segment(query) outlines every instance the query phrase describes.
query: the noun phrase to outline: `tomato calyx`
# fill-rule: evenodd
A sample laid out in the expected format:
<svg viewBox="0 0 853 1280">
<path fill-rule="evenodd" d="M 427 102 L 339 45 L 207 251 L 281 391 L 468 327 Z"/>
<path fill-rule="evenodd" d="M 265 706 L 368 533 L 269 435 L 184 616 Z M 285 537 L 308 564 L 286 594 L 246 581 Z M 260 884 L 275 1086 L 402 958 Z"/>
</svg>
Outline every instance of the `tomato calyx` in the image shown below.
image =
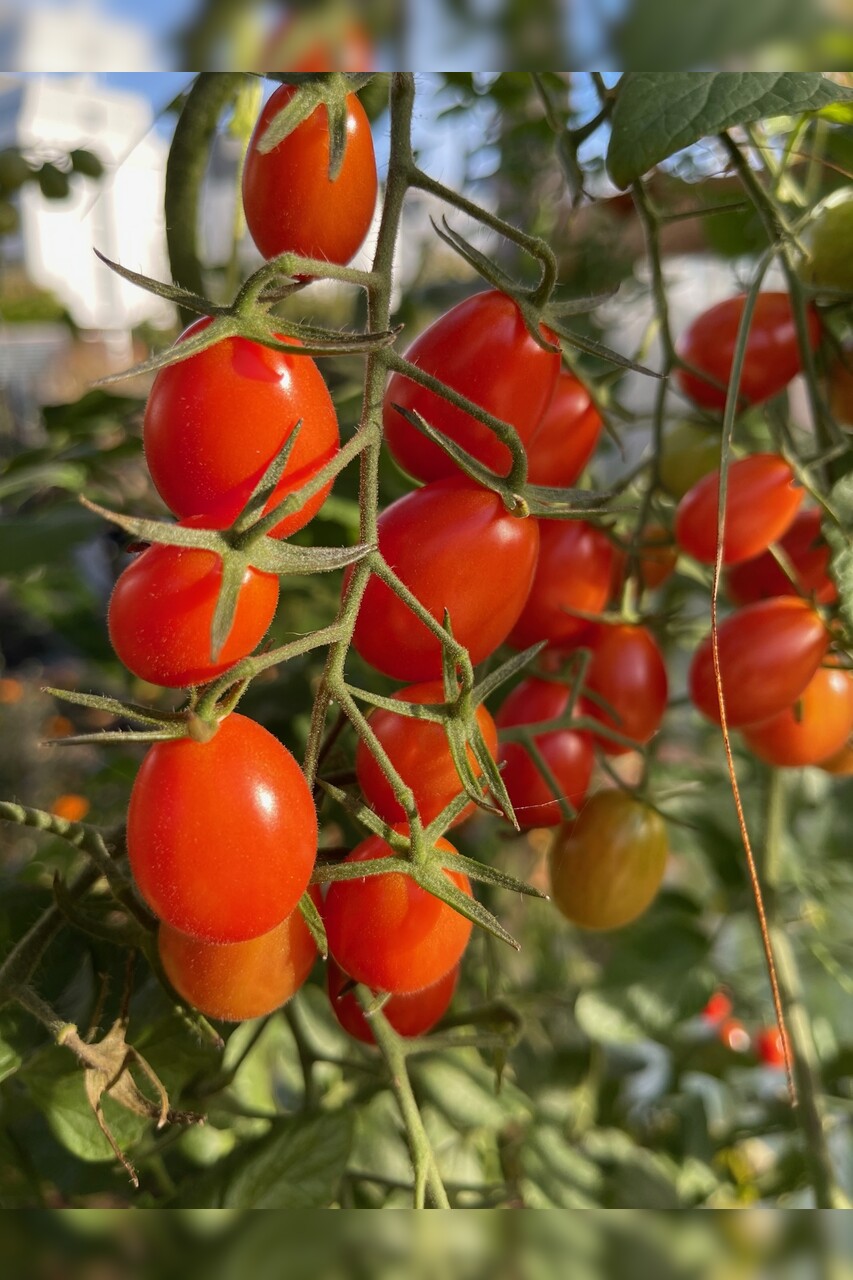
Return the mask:
<svg viewBox="0 0 853 1280">
<path fill-rule="evenodd" d="M 295 85 L 295 91 L 283 109 L 274 116 L 258 143 L 258 150 L 262 155 L 271 152 L 320 106 L 325 107 L 328 119 L 329 137 L 329 180 L 334 182 L 340 174 L 347 146 L 347 96 L 365 86 L 373 77 L 372 73 L 354 73 L 332 72 L 328 73 L 290 73 L 272 78 Z"/>
</svg>

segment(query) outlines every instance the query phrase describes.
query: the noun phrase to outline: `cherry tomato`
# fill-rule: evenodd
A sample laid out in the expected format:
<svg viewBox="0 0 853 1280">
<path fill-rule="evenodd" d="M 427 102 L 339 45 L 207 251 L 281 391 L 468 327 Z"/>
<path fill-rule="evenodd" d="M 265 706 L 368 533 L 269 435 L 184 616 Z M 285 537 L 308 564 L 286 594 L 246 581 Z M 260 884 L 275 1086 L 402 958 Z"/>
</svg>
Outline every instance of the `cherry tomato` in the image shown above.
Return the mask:
<svg viewBox="0 0 853 1280">
<path fill-rule="evenodd" d="M 539 523 L 535 520 L 512 517 L 496 494 L 457 474 L 408 494 L 387 507 L 379 519 L 379 547 L 387 563 L 436 620 L 442 621 L 447 609 L 455 638 L 467 647 L 473 663 L 481 662 L 501 644 L 518 618 L 530 590 L 539 550 Z M 375 576 L 365 591 L 354 634 L 355 648 L 368 663 L 392 678 L 422 681 L 441 677 L 441 643 L 396 595 Z"/>
<path fill-rule="evenodd" d="M 451 753 L 444 727 L 439 724 L 402 715 L 379 708 L 370 713 L 370 725 L 404 782 L 412 789 L 422 822 L 427 825 L 460 793 L 462 787 Z M 390 785 L 364 741 L 360 739 L 356 752 L 356 771 L 360 787 L 368 803 L 379 816 L 389 823 L 405 821 L 405 813 L 395 799 Z M 392 695 L 395 699 L 420 704 L 436 704 L 445 702 L 442 680 L 405 687 Z M 476 719 L 492 758 L 496 758 L 498 738 L 494 722 L 486 707 L 477 707 Z M 476 807 L 472 801 L 455 820 L 454 826 L 471 814 Z M 476 775 L 481 772 L 469 747 L 468 756 Z"/>
<path fill-rule="evenodd" d="M 264 105 L 247 149 L 242 180 L 243 206 L 249 231 L 261 254 L 269 260 L 286 251 L 339 264 L 347 263 L 363 243 L 373 218 L 377 194 L 377 171 L 369 121 L 355 93 L 347 95 L 346 146 L 340 172 L 334 180 L 329 179 L 329 131 L 326 105 L 321 104 L 271 151 L 263 152 L 260 144 L 272 120 L 284 109 L 296 90 L 293 85 L 281 85 Z"/>
<path fill-rule="evenodd" d="M 837 422 L 848 428 L 853 427 L 853 347 L 847 345 L 839 356 L 831 362 L 828 374 L 828 398 L 831 411 Z"/>
<path fill-rule="evenodd" d="M 802 693 L 821 664 L 829 642 L 829 635 L 819 615 L 803 601 L 794 597 L 780 597 L 746 606 L 724 619 L 718 627 L 719 660 L 728 726 L 733 728 L 756 723 L 776 715 L 792 705 Z M 720 723 L 710 633 L 695 651 L 688 677 L 690 697 L 697 708 L 711 720 Z"/>
<path fill-rule="evenodd" d="M 316 946 L 298 907 L 281 924 L 256 938 L 234 943 L 212 943 L 188 936 L 164 924 L 160 925 L 157 939 L 159 955 L 168 978 L 180 996 L 206 1016 L 227 1021 L 238 1021 L 265 1016 L 287 1002 L 308 977 L 317 955 Z"/>
<path fill-rule="evenodd" d="M 652 590 L 663 584 L 673 573 L 678 557 L 678 551 L 668 530 L 661 523 L 651 522 L 642 529 L 639 542 L 632 548 L 639 579 L 644 588 Z M 624 585 L 629 562 L 628 551 L 615 546 L 610 591 L 611 598 L 618 600 Z"/>
<path fill-rule="evenodd" d="M 255 70 L 259 72 L 274 70 L 303 73 L 340 71 L 353 72 L 375 70 L 376 55 L 368 34 L 358 21 L 345 16 L 338 30 L 329 33 L 325 28 L 315 33 L 305 30 L 305 23 L 288 13 L 269 35 L 259 56 Z M 285 67 L 285 61 L 294 64 Z"/>
<path fill-rule="evenodd" d="M 734 603 L 741 605 L 776 596 L 795 595 L 798 588 L 803 595 L 813 596 L 818 603 L 825 604 L 833 603 L 837 597 L 837 588 L 827 572 L 830 558 L 830 548 L 821 535 L 821 519 L 819 509 L 800 510 L 791 525 L 778 541 L 779 548 L 784 553 L 794 572 L 796 583 L 792 582 L 769 550 L 754 558 L 731 567 L 726 574 L 726 591 Z"/>
<path fill-rule="evenodd" d="M 187 359 L 158 371 L 146 406 L 143 433 L 146 461 L 156 488 L 170 509 L 181 518 L 196 516 L 208 517 L 214 527 L 225 528 L 237 518 L 266 470 L 300 421 L 301 425 L 279 484 L 266 507 L 267 511 L 308 482 L 338 452 L 338 424 L 331 398 L 315 363 L 309 357 L 286 355 L 241 337 L 227 338 Z M 296 512 L 282 519 L 272 532 L 284 538 L 305 525 L 317 511 L 331 488 L 331 482 Z M 178 341 L 196 334 L 210 322 L 205 318 L 191 324 Z"/>
<path fill-rule="evenodd" d="M 784 1047 L 781 1034 L 777 1026 L 762 1028 L 755 1036 L 754 1045 L 757 1056 L 764 1065 L 770 1068 L 785 1070 L 785 1058 Z"/>
<path fill-rule="evenodd" d="M 412 1038 L 425 1034 L 444 1016 L 451 1002 L 458 979 L 459 969 L 457 965 L 430 987 L 412 993 L 391 995 L 382 1007 L 382 1012 L 393 1029 L 401 1036 Z M 327 967 L 327 992 L 332 1009 L 338 1022 L 348 1034 L 365 1044 L 376 1044 L 370 1024 L 353 992 L 340 993 L 350 980 L 330 956 Z"/>
<path fill-rule="evenodd" d="M 523 743 L 503 742 L 500 749 L 500 760 L 503 766 L 502 776 L 521 829 L 558 825 L 564 818 L 557 796 Z M 567 799 L 574 809 L 578 809 L 585 798 L 592 772 L 593 756 L 591 737 L 588 732 L 562 728 L 535 735 L 534 741 L 559 786 L 559 794 Z M 556 720 L 564 714 L 571 694 L 567 685 L 530 676 L 517 686 L 503 703 L 496 722 L 501 729 Z M 588 707 L 578 707 L 578 714 L 588 714 Z"/>
<path fill-rule="evenodd" d="M 574 923 L 588 929 L 605 930 L 620 928 L 639 917 L 649 906 L 657 894 L 664 874 L 668 853 L 666 829 L 662 818 L 646 804 L 624 791 L 600 791 L 590 799 L 574 822 L 560 827 L 555 834 L 549 855 L 552 896 L 561 913 Z"/>
<path fill-rule="evenodd" d="M 141 896 L 160 919 L 180 931 L 211 942 L 242 942 L 270 931 L 294 910 L 310 879 L 317 850 L 317 821 L 311 794 L 297 762 L 284 746 L 260 725 L 235 712 L 221 722 L 213 737 L 203 744 L 188 737 L 156 742 L 145 755 L 131 792 L 127 828 L 128 857 Z"/>
<path fill-rule="evenodd" d="M 331 883 L 323 909 L 329 949 L 339 965 L 357 981 L 377 991 L 407 994 L 434 985 L 459 963 L 473 928 L 466 918 L 416 884 L 407 874 L 393 872 Z M 370 861 L 392 855 L 391 847 L 374 835 L 355 847 L 346 862 Z M 445 874 L 465 893 L 472 893 L 466 875 L 445 870 Z M 452 845 L 442 839 L 435 843 L 438 849 L 455 853 Z"/>
<path fill-rule="evenodd" d="M 853 775 L 853 744 L 847 743 L 841 750 L 832 756 L 820 762 L 818 767 L 825 772 L 837 776 L 848 776 Z"/>
<path fill-rule="evenodd" d="M 122 663 L 139 678 L 172 689 L 209 682 L 256 648 L 272 621 L 279 597 L 278 577 L 249 568 L 244 573 L 232 627 L 217 662 L 211 658 L 211 629 L 222 577 L 222 560 L 216 553 L 199 548 L 154 544 L 139 554 L 118 578 L 109 603 L 108 622 L 111 643 Z M 185 521 L 197 527 L 200 521 Z"/>
<path fill-rule="evenodd" d="M 557 644 L 579 640 L 592 629 L 590 621 L 573 615 L 572 611 L 596 614 L 606 606 L 613 571 L 614 549 L 608 537 L 597 528 L 581 520 L 539 520 L 540 548 L 538 565 L 529 596 L 520 617 L 509 635 L 510 644 L 522 650 L 542 640 Z"/>
<path fill-rule="evenodd" d="M 709 999 L 702 1011 L 701 1016 L 703 1020 L 712 1025 L 720 1025 L 731 1015 L 733 1006 L 730 998 L 724 991 L 716 991 Z"/>
<path fill-rule="evenodd" d="M 531 439 L 551 399 L 560 368 L 560 353 L 545 351 L 530 337 L 515 301 L 499 291 L 485 291 L 468 298 L 441 316 L 417 338 L 405 355 L 408 360 L 514 428 L 525 445 Z M 426 421 L 501 476 L 509 473 L 511 453 L 483 423 L 397 372 L 391 378 L 384 399 L 385 438 L 392 455 L 403 470 L 418 480 L 429 481 L 459 473 L 453 459 L 392 408 L 395 404 L 422 415 Z M 554 335 L 542 327 L 546 340 L 555 341 Z"/>
<path fill-rule="evenodd" d="M 595 450 L 602 428 L 602 421 L 586 389 L 580 381 L 566 370 L 561 370 L 549 405 L 528 446 L 528 480 L 532 484 L 554 487 L 568 487 L 574 484 L 585 468 Z"/>
<path fill-rule="evenodd" d="M 798 266 L 798 274 L 802 280 L 819 289 L 825 289 L 836 298 L 840 292 L 853 293 L 853 267 L 850 260 L 849 248 L 853 231 L 853 189 L 849 186 L 835 191 L 822 202 L 803 232 L 802 239 L 808 253 Z"/>
<path fill-rule="evenodd" d="M 739 326 L 746 299 L 746 294 L 738 294 L 715 305 L 695 319 L 677 343 L 678 356 L 701 372 L 696 374 L 684 369 L 676 370 L 676 378 L 683 392 L 698 405 L 721 411 L 725 405 L 727 388 L 731 374 Z M 739 392 L 741 402 L 758 404 L 776 395 L 801 371 L 801 359 L 793 312 L 788 294 L 781 292 L 764 292 L 757 297 L 749 333 Z M 820 321 L 816 310 L 810 306 L 806 313 L 809 342 L 814 350 L 820 339 Z"/>
<path fill-rule="evenodd" d="M 726 500 L 726 517 L 723 544 L 723 564 L 733 565 L 757 556 L 789 528 L 803 500 L 804 490 L 794 487 L 794 475 L 789 465 L 776 454 L 756 454 L 732 462 L 729 467 Z M 716 559 L 719 492 L 719 472 L 704 477 L 683 497 L 676 512 L 675 535 L 681 548 L 700 562 L 712 565 Z"/>
<path fill-rule="evenodd" d="M 794 704 L 764 722 L 746 726 L 742 730 L 744 741 L 753 754 L 772 765 L 794 767 L 816 764 L 837 754 L 844 746 L 853 728 L 853 680 L 848 672 L 835 667 L 820 667 Z"/>
<path fill-rule="evenodd" d="M 745 1026 L 738 1018 L 727 1018 L 721 1025 L 718 1033 L 718 1037 L 722 1044 L 732 1052 L 741 1054 L 749 1051 L 751 1047 L 751 1038 Z"/>
<path fill-rule="evenodd" d="M 721 444 L 718 428 L 683 420 L 664 430 L 658 467 L 660 482 L 672 496 L 678 500 L 704 476 L 719 468 Z"/>
<path fill-rule="evenodd" d="M 618 624 L 601 624 L 594 632 L 591 641 L 591 657 L 585 680 L 586 691 L 597 695 L 613 709 L 613 715 L 591 699 L 590 714 L 606 725 L 634 740 L 638 746 L 648 741 L 658 729 L 666 709 L 668 697 L 668 684 L 665 664 L 658 645 L 647 628 L 638 625 Z M 597 741 L 607 755 L 624 755 L 630 748 L 602 735 Z"/>
</svg>

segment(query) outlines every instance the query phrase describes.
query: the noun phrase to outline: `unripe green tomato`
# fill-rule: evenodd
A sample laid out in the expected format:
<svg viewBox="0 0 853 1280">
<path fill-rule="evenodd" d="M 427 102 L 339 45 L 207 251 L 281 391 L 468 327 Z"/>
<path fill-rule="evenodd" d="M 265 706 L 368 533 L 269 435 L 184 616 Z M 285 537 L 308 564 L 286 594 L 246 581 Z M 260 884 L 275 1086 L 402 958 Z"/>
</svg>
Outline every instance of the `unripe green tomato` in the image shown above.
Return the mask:
<svg viewBox="0 0 853 1280">
<path fill-rule="evenodd" d="M 33 170 L 17 148 L 10 147 L 0 150 L 0 188 L 8 193 L 17 190 L 29 179 L 33 176 Z"/>
<path fill-rule="evenodd" d="M 69 157 L 74 171 L 84 176 L 97 179 L 103 175 L 103 165 L 98 156 L 86 149 L 76 149 L 71 151 Z"/>
<path fill-rule="evenodd" d="M 554 902 L 564 916 L 577 925 L 592 930 L 618 929 L 638 918 L 649 906 L 657 894 L 664 874 L 668 853 L 666 826 L 659 814 L 645 803 L 621 790 L 600 791 L 590 799 L 574 822 L 565 824 L 556 831 L 549 853 L 551 891 Z"/>
<path fill-rule="evenodd" d="M 64 199 L 70 192 L 70 183 L 68 175 L 49 162 L 45 162 L 39 171 L 37 177 L 40 189 L 45 198 L 53 200 Z"/>
<path fill-rule="evenodd" d="M 662 485 L 674 498 L 679 499 L 704 476 L 720 466 L 720 437 L 718 432 L 691 421 L 685 420 L 666 427 L 663 435 L 661 454 L 659 461 L 659 475 Z"/>
<path fill-rule="evenodd" d="M 802 238 L 808 254 L 798 264 L 797 271 L 802 281 L 817 288 L 853 293 L 853 187 L 846 187 L 827 197 L 806 229 Z"/>
</svg>

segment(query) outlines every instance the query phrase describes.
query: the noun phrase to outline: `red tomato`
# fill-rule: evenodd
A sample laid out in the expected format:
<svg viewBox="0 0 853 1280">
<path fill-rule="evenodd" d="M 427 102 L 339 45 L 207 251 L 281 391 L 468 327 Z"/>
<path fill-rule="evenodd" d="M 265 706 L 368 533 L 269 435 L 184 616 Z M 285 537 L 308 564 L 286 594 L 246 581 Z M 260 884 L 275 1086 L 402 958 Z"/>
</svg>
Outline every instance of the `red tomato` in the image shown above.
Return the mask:
<svg viewBox="0 0 853 1280">
<path fill-rule="evenodd" d="M 782 1036 L 777 1026 L 762 1028 L 755 1036 L 754 1044 L 756 1053 L 761 1062 L 766 1066 L 773 1069 L 785 1069 L 785 1057 Z"/>
<path fill-rule="evenodd" d="M 222 529 L 236 520 L 265 471 L 301 420 L 301 429 L 267 510 L 307 483 L 338 452 L 338 424 L 331 398 L 315 363 L 306 356 L 286 355 L 241 337 L 227 338 L 187 359 L 158 371 L 146 406 L 143 433 L 146 460 L 156 488 L 170 509 L 181 518 L 203 516 Z M 331 483 L 296 512 L 278 522 L 273 533 L 284 538 L 305 525 L 317 511 L 331 488 Z M 178 341 L 193 335 L 210 323 L 206 317 L 190 325 Z"/>
<path fill-rule="evenodd" d="M 639 542 L 633 549 L 640 581 L 645 589 L 652 590 L 663 584 L 673 573 L 678 557 L 678 551 L 668 530 L 661 523 L 654 522 L 645 526 L 641 533 Z M 619 547 L 614 547 L 614 555 L 610 594 L 612 599 L 618 599 L 623 588 L 629 560 L 628 552 Z"/>
<path fill-rule="evenodd" d="M 756 756 L 772 765 L 794 767 L 816 764 L 837 754 L 844 746 L 853 728 L 853 680 L 848 672 L 835 667 L 820 667 L 794 704 L 766 721 L 746 726 L 742 730 L 745 743 Z"/>
<path fill-rule="evenodd" d="M 828 396 L 831 412 L 839 424 L 848 428 L 853 427 L 853 347 L 848 345 L 843 348 L 839 356 L 831 362 L 828 373 Z"/>
<path fill-rule="evenodd" d="M 379 708 L 370 712 L 369 723 L 404 782 L 412 789 L 422 822 L 427 826 L 462 790 L 443 725 L 419 720 Z M 406 815 L 394 798 L 392 789 L 366 744 L 360 739 L 356 753 L 356 771 L 359 784 L 367 802 L 376 813 L 389 823 L 406 821 Z M 445 699 L 442 680 L 405 687 L 392 695 L 395 699 L 421 704 L 443 703 Z M 482 704 L 476 711 L 477 721 L 491 755 L 496 758 L 498 740 L 494 720 Z M 476 806 L 472 801 L 455 821 L 454 826 L 471 814 Z M 476 774 L 481 773 L 469 747 L 468 756 Z"/>
<path fill-rule="evenodd" d="M 241 942 L 269 932 L 294 910 L 310 879 L 317 850 L 317 821 L 310 790 L 295 759 L 276 738 L 255 722 L 235 712 L 222 721 L 212 739 L 204 744 L 187 737 L 154 743 L 145 755 L 131 792 L 127 828 L 128 857 L 141 896 L 161 920 L 180 931 L 211 942 Z"/>
<path fill-rule="evenodd" d="M 818 603 L 825 604 L 833 603 L 837 597 L 837 590 L 827 571 L 830 558 L 830 549 L 821 535 L 821 517 L 818 508 L 799 511 L 791 525 L 778 541 L 795 574 L 796 584 L 789 578 L 769 550 L 754 558 L 731 567 L 726 574 L 726 590 L 734 603 L 741 605 L 776 596 L 793 595 L 797 593 L 797 586 L 804 596 L 813 596 Z"/>
<path fill-rule="evenodd" d="M 407 350 L 407 359 L 498 418 L 514 426 L 523 444 L 531 439 L 552 397 L 560 367 L 560 353 L 543 350 L 529 335 L 515 301 L 499 291 L 486 291 L 467 298 L 437 319 Z M 391 378 L 384 399 L 385 436 L 390 452 L 402 469 L 417 479 L 427 481 L 457 474 L 456 465 L 446 453 L 394 410 L 393 404 L 420 413 L 429 424 L 460 445 L 496 473 L 506 476 L 511 466 L 511 453 L 488 428 L 434 393 L 396 373 Z M 557 341 L 543 326 L 542 333 L 550 341 Z"/>
<path fill-rule="evenodd" d="M 259 643 L 273 619 L 279 596 L 278 577 L 249 568 L 244 573 L 233 625 L 217 662 L 211 659 L 211 629 L 222 577 L 222 560 L 216 553 L 198 548 L 153 544 L 136 557 L 118 578 L 109 603 L 108 622 L 111 643 L 121 661 L 137 678 L 174 689 L 208 682 L 250 653 Z M 200 521 L 185 521 L 198 527 Z"/>
<path fill-rule="evenodd" d="M 518 618 L 530 590 L 539 550 L 539 522 L 512 517 L 496 494 L 458 475 L 432 483 L 395 501 L 379 517 L 379 547 L 387 563 L 436 620 L 442 621 L 448 609 L 455 639 L 467 647 L 473 663 L 481 662 L 501 644 Z M 441 677 L 441 644 L 386 585 L 375 577 L 368 583 L 354 632 L 355 648 L 368 663 L 392 678 L 421 681 Z"/>
<path fill-rule="evenodd" d="M 757 298 L 749 334 L 739 391 L 741 401 L 751 404 L 758 404 L 776 395 L 801 371 L 801 360 L 794 318 L 788 293 L 764 292 Z M 727 387 L 730 379 L 738 330 L 746 299 L 746 294 L 739 294 L 715 305 L 695 319 L 682 336 L 677 345 L 679 357 L 708 377 L 681 369 L 676 370 L 676 378 L 683 392 L 697 404 L 706 408 L 722 410 L 725 405 Z M 811 306 L 806 310 L 810 346 L 816 348 L 820 339 L 820 321 L 816 310 Z"/>
<path fill-rule="evenodd" d="M 794 487 L 794 475 L 789 465 L 777 454 L 756 454 L 730 463 L 726 499 L 726 518 L 723 545 L 723 564 L 730 565 L 751 559 L 762 552 L 789 528 L 804 497 L 804 490 Z M 719 472 L 703 477 L 682 499 L 676 513 L 675 534 L 681 548 L 700 562 L 712 564 L 716 561 L 719 491 Z"/>
<path fill-rule="evenodd" d="M 725 992 L 716 991 L 709 999 L 701 1013 L 702 1019 L 713 1025 L 723 1023 L 732 1013 L 732 1001 Z"/>
<path fill-rule="evenodd" d="M 853 744 L 848 743 L 837 753 L 819 763 L 819 768 L 824 771 L 835 776 L 848 776 L 853 775 Z"/>
<path fill-rule="evenodd" d="M 591 641 L 592 651 L 585 682 L 586 690 L 599 696 L 614 709 L 614 716 L 595 703 L 590 703 L 590 714 L 606 725 L 635 740 L 638 746 L 648 741 L 658 729 L 666 709 L 668 697 L 668 684 L 665 664 L 659 648 L 651 633 L 643 626 L 620 624 L 602 624 L 595 631 Z M 607 755 L 623 755 L 629 748 L 602 735 L 597 741 Z"/>
<path fill-rule="evenodd" d="M 718 628 L 720 670 L 728 725 L 733 728 L 766 720 L 790 707 L 802 693 L 821 664 L 829 642 L 829 635 L 819 615 L 799 598 L 780 597 L 746 606 L 723 620 Z M 710 633 L 695 651 L 688 678 L 690 696 L 695 706 L 708 718 L 719 723 L 720 717 L 714 673 Z"/>
<path fill-rule="evenodd" d="M 656 811 L 626 792 L 613 790 L 599 792 L 590 799 L 574 822 L 562 825 L 555 834 L 549 856 L 552 895 L 558 910 L 571 921 L 585 928 L 599 930 L 620 928 L 639 917 L 649 906 L 657 894 L 664 874 L 668 853 L 668 844 L 664 822 Z"/>
<path fill-rule="evenodd" d="M 458 979 L 459 969 L 458 964 L 434 985 L 412 993 L 392 995 L 382 1007 L 382 1012 L 391 1026 L 399 1035 L 410 1038 L 425 1034 L 443 1017 L 451 1002 Z M 327 967 L 327 991 L 332 1009 L 339 1024 L 354 1038 L 366 1044 L 376 1044 L 370 1024 L 353 992 L 340 993 L 350 980 L 330 956 Z"/>
<path fill-rule="evenodd" d="M 539 520 L 540 548 L 538 564 L 530 593 L 521 615 L 509 636 L 510 643 L 521 650 L 543 640 L 562 645 L 567 641 L 576 642 L 591 629 L 590 621 L 572 615 L 573 610 L 597 614 L 607 605 L 613 568 L 614 548 L 608 537 L 595 527 L 581 520 Z"/>
<path fill-rule="evenodd" d="M 747 1053 L 751 1047 L 751 1039 L 749 1033 L 744 1025 L 738 1018 L 727 1018 L 720 1027 L 718 1037 L 722 1044 L 731 1051 L 737 1053 Z"/>
<path fill-rule="evenodd" d="M 308 977 L 317 955 L 316 946 L 298 907 L 284 921 L 269 932 L 243 942 L 215 943 L 198 940 L 161 923 L 158 935 L 158 950 L 166 975 L 180 996 L 206 1016 L 227 1021 L 238 1021 L 265 1016 L 287 1002 Z"/>
<path fill-rule="evenodd" d="M 568 487 L 574 484 L 583 471 L 595 450 L 603 424 L 584 385 L 569 372 L 561 369 L 551 401 L 528 446 L 528 480 L 532 484 L 554 487 Z"/>
<path fill-rule="evenodd" d="M 367 32 L 355 19 L 344 17 L 339 29 L 329 34 L 325 29 L 312 36 L 295 15 L 287 14 L 276 26 L 267 39 L 259 57 L 255 70 L 261 72 L 273 70 L 303 73 L 340 71 L 353 72 L 374 70 L 376 55 Z M 283 66 L 283 62 L 292 62 L 292 66 Z"/>
<path fill-rule="evenodd" d="M 393 872 L 330 884 L 323 910 L 329 948 L 336 962 L 357 981 L 377 991 L 407 994 L 434 985 L 459 963 L 470 936 L 471 922 L 416 884 L 407 874 Z M 367 861 L 391 856 L 391 847 L 374 835 L 355 847 L 346 862 Z M 445 874 L 464 892 L 470 895 L 470 885 L 465 874 L 445 870 Z M 456 853 L 452 845 L 442 839 L 435 844 L 440 849 Z"/>
<path fill-rule="evenodd" d="M 293 85 L 280 85 L 264 106 L 246 152 L 242 183 L 243 204 L 248 230 L 261 253 L 267 260 L 288 252 L 345 265 L 362 245 L 373 218 L 377 194 L 377 172 L 369 121 L 355 93 L 347 95 L 346 148 L 340 172 L 333 182 L 329 177 L 329 133 L 327 109 L 321 104 L 270 152 L 262 153 L 260 143 L 271 121 L 284 109 L 296 90 Z"/>
<path fill-rule="evenodd" d="M 502 776 L 520 826 L 524 828 L 554 826 L 565 820 L 554 792 L 539 770 L 525 746 L 521 743 L 507 742 L 501 744 L 500 759 L 503 765 Z M 560 792 L 576 810 L 583 803 L 589 785 L 593 762 L 592 741 L 587 732 L 563 728 L 535 735 L 534 741 L 559 785 Z M 497 718 L 499 729 L 554 720 L 565 714 L 569 699 L 569 688 L 564 684 L 530 677 L 517 686 L 503 703 Z M 587 714 L 589 708 L 579 708 L 578 714 Z"/>
</svg>

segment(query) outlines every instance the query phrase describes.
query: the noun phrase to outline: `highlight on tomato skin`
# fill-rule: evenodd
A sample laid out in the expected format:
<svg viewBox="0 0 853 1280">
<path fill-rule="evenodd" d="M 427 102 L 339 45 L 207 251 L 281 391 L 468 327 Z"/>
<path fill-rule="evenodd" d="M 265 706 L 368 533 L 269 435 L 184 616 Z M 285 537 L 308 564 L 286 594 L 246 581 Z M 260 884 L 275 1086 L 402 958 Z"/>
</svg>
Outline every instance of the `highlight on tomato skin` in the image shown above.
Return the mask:
<svg viewBox="0 0 853 1280">
<path fill-rule="evenodd" d="M 756 1054 L 763 1065 L 774 1070 L 785 1070 L 785 1056 L 783 1039 L 777 1026 L 761 1028 L 754 1037 L 754 1046 Z"/>
<path fill-rule="evenodd" d="M 595 451 L 603 426 L 603 422 L 585 386 L 571 373 L 563 368 L 559 374 L 551 400 L 528 445 L 528 483 L 551 487 L 568 487 L 575 484 Z"/>
<path fill-rule="evenodd" d="M 790 526 L 778 541 L 778 548 L 783 553 L 793 572 L 794 580 L 789 577 L 770 549 L 753 558 L 732 566 L 726 571 L 725 584 L 727 595 L 735 604 L 742 605 L 777 596 L 801 594 L 815 599 L 818 604 L 833 604 L 837 598 L 837 587 L 828 572 L 830 549 L 821 532 L 821 513 L 816 507 L 798 511 Z"/>
<path fill-rule="evenodd" d="M 459 976 L 458 964 L 430 987 L 412 993 L 391 995 L 382 1006 L 382 1013 L 396 1033 L 408 1039 L 425 1034 L 439 1022 L 450 1006 Z M 331 1007 L 338 1022 L 349 1035 L 365 1044 L 375 1045 L 376 1041 L 370 1023 L 353 992 L 343 990 L 352 980 L 330 956 L 327 963 L 327 992 Z"/>
<path fill-rule="evenodd" d="M 804 498 L 804 490 L 795 486 L 795 477 L 789 464 L 778 455 L 762 453 L 733 461 L 728 468 L 725 525 L 723 539 L 723 564 L 732 565 L 752 559 L 781 537 L 790 527 Z M 719 471 L 704 477 L 683 496 L 676 513 L 675 534 L 681 549 L 703 563 L 712 564 L 716 561 L 720 480 Z"/>
<path fill-rule="evenodd" d="M 847 671 L 831 665 L 819 668 L 794 704 L 768 720 L 761 723 L 744 726 L 741 731 L 744 743 L 753 754 L 767 763 L 779 767 L 799 767 L 818 764 L 835 756 L 843 749 L 853 729 L 853 676 Z"/>
</svg>

